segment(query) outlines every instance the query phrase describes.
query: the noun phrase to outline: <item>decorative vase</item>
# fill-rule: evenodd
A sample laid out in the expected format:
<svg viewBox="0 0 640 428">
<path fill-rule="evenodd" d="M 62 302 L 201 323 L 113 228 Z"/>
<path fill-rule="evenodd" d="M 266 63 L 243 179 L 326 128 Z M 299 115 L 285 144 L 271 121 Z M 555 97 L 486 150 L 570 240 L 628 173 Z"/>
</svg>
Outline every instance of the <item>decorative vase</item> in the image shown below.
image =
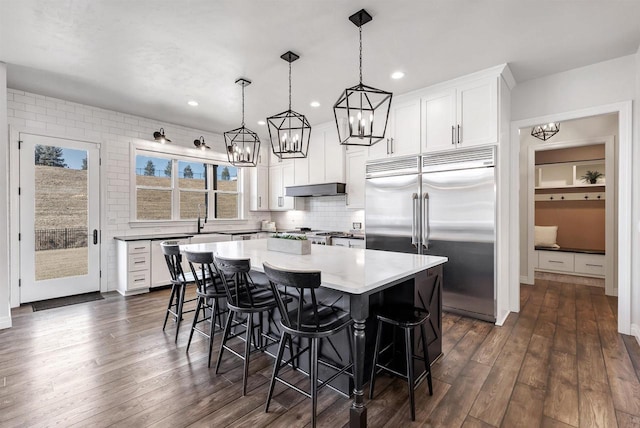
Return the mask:
<svg viewBox="0 0 640 428">
<path fill-rule="evenodd" d="M 300 255 L 306 255 L 311 253 L 311 241 L 307 240 L 292 239 L 288 239 L 269 237 L 267 241 L 267 248 L 268 250 Z"/>
</svg>

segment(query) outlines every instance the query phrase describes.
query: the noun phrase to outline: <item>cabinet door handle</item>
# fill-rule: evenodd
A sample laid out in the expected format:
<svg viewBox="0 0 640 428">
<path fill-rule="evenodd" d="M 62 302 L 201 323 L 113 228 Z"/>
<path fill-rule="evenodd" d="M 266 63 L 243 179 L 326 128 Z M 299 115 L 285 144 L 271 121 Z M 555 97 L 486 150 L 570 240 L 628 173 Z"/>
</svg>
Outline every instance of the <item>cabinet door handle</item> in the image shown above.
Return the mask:
<svg viewBox="0 0 640 428">
<path fill-rule="evenodd" d="M 453 126 L 451 126 L 451 144 L 454 145 L 455 145 L 455 127 Z"/>
<path fill-rule="evenodd" d="M 387 155 L 390 154 L 389 145 L 389 138 L 387 138 L 386 141 L 386 153 Z"/>
<path fill-rule="evenodd" d="M 458 123 L 457 128 L 457 143 L 460 144 L 461 144 L 461 127 Z"/>
<path fill-rule="evenodd" d="M 261 196 L 258 196 L 258 207 L 261 207 Z"/>
<path fill-rule="evenodd" d="M 394 138 L 391 138 L 390 140 L 391 154 L 395 153 L 394 152 Z"/>
</svg>

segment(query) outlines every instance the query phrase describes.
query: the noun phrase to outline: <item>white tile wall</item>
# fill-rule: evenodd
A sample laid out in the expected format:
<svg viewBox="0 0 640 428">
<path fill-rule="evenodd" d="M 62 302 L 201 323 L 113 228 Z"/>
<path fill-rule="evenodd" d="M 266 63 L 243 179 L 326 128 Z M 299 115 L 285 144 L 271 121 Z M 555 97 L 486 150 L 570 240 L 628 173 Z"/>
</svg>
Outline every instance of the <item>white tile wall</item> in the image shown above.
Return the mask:
<svg viewBox="0 0 640 428">
<path fill-rule="evenodd" d="M 361 222 L 364 229 L 364 210 L 350 210 L 346 208 L 345 196 L 333 196 L 329 197 L 313 197 L 305 198 L 305 210 L 282 212 L 271 212 L 272 221 L 276 221 L 277 228 L 287 229 L 291 229 L 299 227 L 310 227 L 314 229 L 336 231 L 348 231 L 352 229 L 352 222 Z"/>
<path fill-rule="evenodd" d="M 17 90 L 8 89 L 8 124 L 19 131 L 37 130 L 45 134 L 49 132 L 56 136 L 64 136 L 70 139 L 80 139 L 101 143 L 102 147 L 102 165 L 106 170 L 106 199 L 102 205 L 106 211 L 106 224 L 102 225 L 103 249 L 107 255 L 107 271 L 102 273 L 106 277 L 108 290 L 116 290 L 116 247 L 113 236 L 163 232 L 194 232 L 196 225 L 179 226 L 143 229 L 129 227 L 129 146 L 132 138 L 151 140 L 153 132 L 163 127 L 167 136 L 176 144 L 191 148 L 193 140 L 203 136 L 212 149 L 220 152 L 224 151 L 222 136 L 200 130 L 188 128 L 141 117 L 135 116 Z M 261 219 L 269 219 L 269 213 L 246 213 L 248 222 L 244 224 L 219 226 L 206 225 L 208 229 L 246 229 L 256 227 Z"/>
</svg>

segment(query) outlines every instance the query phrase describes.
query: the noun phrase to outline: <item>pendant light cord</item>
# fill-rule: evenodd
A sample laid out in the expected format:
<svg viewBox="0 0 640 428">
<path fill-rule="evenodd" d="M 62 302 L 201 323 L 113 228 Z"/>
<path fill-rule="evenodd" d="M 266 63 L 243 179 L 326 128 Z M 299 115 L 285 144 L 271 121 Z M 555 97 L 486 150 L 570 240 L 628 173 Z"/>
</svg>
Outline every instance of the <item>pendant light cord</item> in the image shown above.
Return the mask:
<svg viewBox="0 0 640 428">
<path fill-rule="evenodd" d="M 362 75 L 362 26 L 359 26 L 359 75 L 360 83 L 361 85 L 363 80 Z"/>
<path fill-rule="evenodd" d="M 291 112 L 291 108 L 292 104 L 291 100 L 292 94 L 291 96 L 292 88 L 292 81 L 291 68 L 292 70 L 291 62 L 289 62 L 289 109 Z"/>
<path fill-rule="evenodd" d="M 244 91 L 245 87 L 244 85 L 240 85 L 242 86 L 242 127 L 244 127 L 245 123 L 245 112 L 244 95 Z"/>
</svg>

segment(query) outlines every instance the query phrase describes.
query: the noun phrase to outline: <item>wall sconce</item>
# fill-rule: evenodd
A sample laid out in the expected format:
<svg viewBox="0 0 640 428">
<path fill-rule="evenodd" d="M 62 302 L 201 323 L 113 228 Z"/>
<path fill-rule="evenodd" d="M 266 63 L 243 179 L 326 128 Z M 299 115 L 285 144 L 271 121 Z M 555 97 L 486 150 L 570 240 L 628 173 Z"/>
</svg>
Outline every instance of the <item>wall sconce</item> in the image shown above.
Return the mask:
<svg viewBox="0 0 640 428">
<path fill-rule="evenodd" d="M 206 145 L 203 136 L 202 136 L 198 139 L 194 140 L 194 143 L 195 147 L 199 148 L 202 150 L 210 149 L 210 147 Z"/>
<path fill-rule="evenodd" d="M 166 138 L 163 127 L 162 129 L 161 127 L 160 130 L 153 133 L 154 140 L 162 144 L 168 143 L 172 143 L 170 139 Z"/>
</svg>

